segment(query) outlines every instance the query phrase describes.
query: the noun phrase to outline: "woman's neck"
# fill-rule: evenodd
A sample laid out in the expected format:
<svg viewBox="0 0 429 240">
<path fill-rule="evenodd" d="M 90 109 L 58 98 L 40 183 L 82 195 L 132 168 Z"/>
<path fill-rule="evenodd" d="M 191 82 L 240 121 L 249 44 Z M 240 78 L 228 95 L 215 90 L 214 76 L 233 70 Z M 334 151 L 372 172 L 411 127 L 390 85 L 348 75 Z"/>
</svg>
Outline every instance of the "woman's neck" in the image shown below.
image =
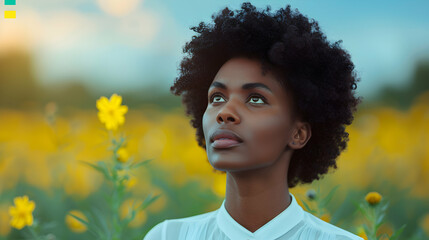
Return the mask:
<svg viewBox="0 0 429 240">
<path fill-rule="evenodd" d="M 291 202 L 287 182 L 287 172 L 289 161 L 280 161 L 268 167 L 242 172 L 227 172 L 227 178 L 225 204 L 226 209 L 233 219 L 249 231 L 254 232 L 274 218 L 288 207 Z"/>
</svg>

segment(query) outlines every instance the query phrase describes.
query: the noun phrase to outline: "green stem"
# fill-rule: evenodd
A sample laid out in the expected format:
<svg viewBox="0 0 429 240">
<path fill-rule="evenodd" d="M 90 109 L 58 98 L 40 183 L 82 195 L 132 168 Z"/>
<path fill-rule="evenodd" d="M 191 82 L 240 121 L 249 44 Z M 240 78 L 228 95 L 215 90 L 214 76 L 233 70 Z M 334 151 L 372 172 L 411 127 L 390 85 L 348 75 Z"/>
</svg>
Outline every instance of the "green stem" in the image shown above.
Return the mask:
<svg viewBox="0 0 429 240">
<path fill-rule="evenodd" d="M 108 130 L 109 137 L 109 141 L 112 142 L 113 136 L 113 134 L 111 130 Z"/>
<path fill-rule="evenodd" d="M 374 207 L 371 207 L 371 223 L 372 227 L 371 225 L 372 234 L 371 234 L 373 239 L 375 240 L 377 239 L 376 234 L 376 223 L 377 215 Z"/>
<path fill-rule="evenodd" d="M 40 238 L 35 231 L 32 226 L 28 226 L 27 228 L 33 237 L 34 239 L 39 240 Z"/>
<path fill-rule="evenodd" d="M 121 189 L 122 189 L 121 185 L 120 180 L 117 176 L 117 170 L 113 164 L 111 171 L 115 177 L 112 179 L 113 187 L 113 194 L 111 203 L 112 217 L 112 223 L 113 227 L 112 240 L 119 240 L 121 239 L 122 227 L 120 218 L 119 213 L 119 209 L 124 197 Z M 109 131 L 109 135 L 110 141 L 113 145 L 114 149 L 116 149 L 118 144 L 112 131 Z"/>
<path fill-rule="evenodd" d="M 120 204 L 122 203 L 123 197 L 120 191 L 121 185 L 120 187 L 120 182 L 118 178 L 115 178 L 113 184 L 114 186 L 112 200 L 113 198 L 112 204 L 113 224 L 113 240 L 120 240 L 121 236 L 122 229 L 121 224 L 119 213 Z M 116 172 L 117 171 L 114 166 L 111 170 Z"/>
<path fill-rule="evenodd" d="M 121 184 L 116 180 L 114 184 L 113 204 L 112 208 L 113 214 L 113 224 L 114 230 L 113 239 L 116 240 L 120 240 L 122 229 L 121 223 L 119 215 L 119 211 L 120 205 L 122 201 L 122 197 L 120 193 L 120 188 L 119 184 Z"/>
</svg>

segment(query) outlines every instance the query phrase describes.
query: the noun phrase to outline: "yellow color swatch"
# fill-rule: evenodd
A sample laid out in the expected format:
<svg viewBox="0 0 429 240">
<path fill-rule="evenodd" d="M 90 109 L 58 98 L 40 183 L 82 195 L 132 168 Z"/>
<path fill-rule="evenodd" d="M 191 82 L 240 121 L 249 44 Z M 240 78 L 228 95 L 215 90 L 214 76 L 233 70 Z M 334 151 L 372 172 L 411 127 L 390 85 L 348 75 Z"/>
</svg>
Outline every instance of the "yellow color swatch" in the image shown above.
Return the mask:
<svg viewBox="0 0 429 240">
<path fill-rule="evenodd" d="M 16 11 L 4 11 L 4 18 L 16 18 Z"/>
</svg>

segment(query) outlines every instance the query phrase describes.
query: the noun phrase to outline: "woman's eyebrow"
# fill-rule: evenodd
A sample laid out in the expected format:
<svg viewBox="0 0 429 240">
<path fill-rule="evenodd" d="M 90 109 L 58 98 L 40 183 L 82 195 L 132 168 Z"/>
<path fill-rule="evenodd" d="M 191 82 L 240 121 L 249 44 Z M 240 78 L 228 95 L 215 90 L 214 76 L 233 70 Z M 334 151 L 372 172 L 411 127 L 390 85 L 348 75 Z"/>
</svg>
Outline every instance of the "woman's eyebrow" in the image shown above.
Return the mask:
<svg viewBox="0 0 429 240">
<path fill-rule="evenodd" d="M 262 83 L 247 83 L 243 85 L 242 88 L 243 89 L 248 90 L 246 89 L 262 88 L 267 90 L 273 94 L 272 90 L 269 87 Z M 222 83 L 214 81 L 210 86 L 209 89 L 213 87 L 217 87 L 223 89 L 227 89 L 226 85 L 225 85 Z"/>
</svg>

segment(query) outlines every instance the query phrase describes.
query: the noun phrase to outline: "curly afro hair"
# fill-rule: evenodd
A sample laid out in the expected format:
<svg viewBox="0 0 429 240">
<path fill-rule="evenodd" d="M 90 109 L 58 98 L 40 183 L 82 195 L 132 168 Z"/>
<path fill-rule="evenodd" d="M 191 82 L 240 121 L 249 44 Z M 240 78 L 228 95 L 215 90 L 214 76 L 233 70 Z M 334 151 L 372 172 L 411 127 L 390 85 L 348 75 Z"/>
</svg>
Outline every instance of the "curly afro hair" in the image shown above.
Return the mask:
<svg viewBox="0 0 429 240">
<path fill-rule="evenodd" d="M 191 117 L 190 123 L 196 130 L 196 136 L 199 146 L 206 148 L 202 125 L 202 117 L 207 107 L 208 102 L 207 97 L 208 88 L 218 71 L 225 62 L 234 57 L 243 56 L 260 60 L 262 64 L 263 75 L 266 70 L 272 69 L 281 73 L 284 77 L 277 79 L 293 97 L 294 113 L 302 120 L 310 124 L 312 131 L 312 135 L 306 145 L 292 154 L 287 178 L 289 187 L 293 188 L 299 183 L 310 183 L 327 173 L 330 166 L 337 170 L 336 159 L 347 146 L 348 134 L 345 130 L 345 125 L 350 125 L 353 120 L 353 113 L 362 99 L 354 96 L 357 82 L 361 80 L 354 73 L 354 65 L 351 61 L 350 56 L 340 45 L 342 40 L 332 43 L 328 42 L 325 36 L 314 19 L 310 20 L 296 9 L 292 12 L 290 5 L 280 9 L 272 14 L 270 5 L 259 12 L 250 2 L 244 2 L 240 9 L 234 12 L 226 8 L 211 16 L 215 24 L 207 24 L 202 22 L 190 29 L 197 33 L 183 48 L 183 53 L 187 54 L 180 63 L 180 73 L 170 90 L 173 94 L 178 96 L 182 95 L 182 103 L 186 108 L 186 115 Z"/>
</svg>

